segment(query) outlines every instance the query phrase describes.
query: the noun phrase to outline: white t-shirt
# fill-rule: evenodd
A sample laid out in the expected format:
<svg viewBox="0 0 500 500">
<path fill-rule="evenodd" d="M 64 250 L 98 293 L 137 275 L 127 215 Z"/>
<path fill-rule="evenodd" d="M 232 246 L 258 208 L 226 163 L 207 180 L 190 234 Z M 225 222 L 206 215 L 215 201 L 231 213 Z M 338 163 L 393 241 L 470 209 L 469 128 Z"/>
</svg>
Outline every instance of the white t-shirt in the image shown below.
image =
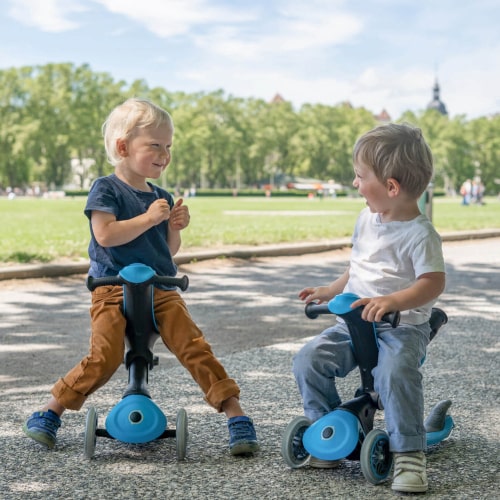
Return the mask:
<svg viewBox="0 0 500 500">
<path fill-rule="evenodd" d="M 358 217 L 352 239 L 353 244 L 349 272 L 349 279 L 344 291 L 354 293 L 361 297 L 372 297 L 386 295 L 409 287 L 423 274 L 433 272 L 445 272 L 445 267 L 440 236 L 426 216 L 420 215 L 410 221 L 398 221 L 382 223 L 379 214 L 371 213 L 369 208 L 365 208 Z M 402 322 L 410 324 L 421 324 L 428 320 L 435 300 L 415 309 L 400 312 Z"/>
</svg>

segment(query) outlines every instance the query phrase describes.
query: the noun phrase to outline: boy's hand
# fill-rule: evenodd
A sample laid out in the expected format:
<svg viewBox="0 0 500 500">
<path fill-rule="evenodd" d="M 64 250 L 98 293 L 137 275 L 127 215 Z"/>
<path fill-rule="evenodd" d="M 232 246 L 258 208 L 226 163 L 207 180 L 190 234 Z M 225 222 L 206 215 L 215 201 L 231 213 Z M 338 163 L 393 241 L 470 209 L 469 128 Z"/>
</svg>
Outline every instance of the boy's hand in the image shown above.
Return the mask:
<svg viewBox="0 0 500 500">
<path fill-rule="evenodd" d="M 170 228 L 174 230 L 181 230 L 187 227 L 190 221 L 190 216 L 188 207 L 185 205 L 183 205 L 183 200 L 181 197 L 175 204 L 172 208 L 170 213 L 169 224 Z"/>
<path fill-rule="evenodd" d="M 149 207 L 147 213 L 150 218 L 153 225 L 157 225 L 164 221 L 169 219 L 171 215 L 170 207 L 166 199 L 158 199 L 153 202 Z"/>
<path fill-rule="evenodd" d="M 366 298 L 362 298 L 355 301 L 351 304 L 351 308 L 353 309 L 360 306 L 364 306 L 361 317 L 366 321 L 373 322 L 380 322 L 385 314 L 399 310 L 396 302 L 389 296 L 378 296 L 380 297 Z"/>
<path fill-rule="evenodd" d="M 316 300 L 318 304 L 329 301 L 332 297 L 328 286 L 321 286 L 319 287 L 309 287 L 304 289 L 299 292 L 299 299 L 306 302 L 306 304 Z"/>
</svg>

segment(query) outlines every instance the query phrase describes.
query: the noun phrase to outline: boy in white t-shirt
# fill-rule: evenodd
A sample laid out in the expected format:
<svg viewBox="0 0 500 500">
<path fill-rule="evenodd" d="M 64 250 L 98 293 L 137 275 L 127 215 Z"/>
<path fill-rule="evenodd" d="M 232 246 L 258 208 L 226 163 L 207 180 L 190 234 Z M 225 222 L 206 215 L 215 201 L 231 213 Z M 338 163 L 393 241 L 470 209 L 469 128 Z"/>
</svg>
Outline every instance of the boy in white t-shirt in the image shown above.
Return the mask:
<svg viewBox="0 0 500 500">
<path fill-rule="evenodd" d="M 304 288 L 298 295 L 305 302 L 326 302 L 342 292 L 352 292 L 360 297 L 351 307 L 365 306 L 362 315 L 364 320 L 379 322 L 386 312 L 401 310 L 401 323 L 395 330 L 383 322 L 376 325 L 379 348 L 378 365 L 373 371 L 375 390 L 380 393 L 391 450 L 396 454 L 392 490 L 404 492 L 425 492 L 428 487 L 425 455 L 426 439 L 422 377 L 419 368 L 426 351 L 430 333 L 429 320 L 432 306 L 445 287 L 445 270 L 440 237 L 428 219 L 419 212 L 418 200 L 430 182 L 433 172 L 432 154 L 419 129 L 406 124 L 387 124 L 375 128 L 358 139 L 353 151 L 354 177 L 353 185 L 366 200 L 367 207 L 360 214 L 354 230 L 352 252 L 348 268 L 340 277 L 327 286 Z M 341 403 L 335 384 L 336 377 L 344 377 L 356 367 L 347 328 L 344 323 L 338 323 L 308 342 L 294 358 L 293 371 L 302 396 L 305 415 L 313 422 L 331 411 Z M 311 457 L 311 466 L 332 467 L 338 463 L 323 461 Z"/>
</svg>

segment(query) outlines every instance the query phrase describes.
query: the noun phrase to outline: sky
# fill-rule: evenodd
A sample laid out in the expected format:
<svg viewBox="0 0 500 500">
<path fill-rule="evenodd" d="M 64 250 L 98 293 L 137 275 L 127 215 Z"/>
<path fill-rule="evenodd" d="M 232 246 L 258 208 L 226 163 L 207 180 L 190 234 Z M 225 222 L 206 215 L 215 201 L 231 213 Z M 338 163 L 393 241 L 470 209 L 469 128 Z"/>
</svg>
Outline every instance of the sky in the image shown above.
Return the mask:
<svg viewBox="0 0 500 500">
<path fill-rule="evenodd" d="M 189 93 L 223 90 L 227 96 L 270 100 L 278 93 L 298 110 L 304 103 L 334 105 L 347 101 L 377 114 L 384 109 L 396 120 L 406 110 L 423 111 L 432 99 L 434 82 L 439 81 L 442 99 L 451 117 L 464 115 L 468 120 L 500 112 L 500 0 L 0 0 L 0 69 L 68 62 L 76 65 L 89 64 L 91 71 L 108 73 L 115 81 L 124 80 L 127 84 L 143 79 L 148 86 Z"/>
</svg>

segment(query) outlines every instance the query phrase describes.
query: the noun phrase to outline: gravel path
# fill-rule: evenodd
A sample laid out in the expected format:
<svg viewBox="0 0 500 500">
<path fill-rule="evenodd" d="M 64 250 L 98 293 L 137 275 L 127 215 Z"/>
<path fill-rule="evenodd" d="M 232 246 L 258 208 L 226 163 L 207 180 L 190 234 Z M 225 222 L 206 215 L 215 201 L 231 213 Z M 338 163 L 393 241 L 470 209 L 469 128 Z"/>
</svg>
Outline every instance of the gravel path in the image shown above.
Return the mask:
<svg viewBox="0 0 500 500">
<path fill-rule="evenodd" d="M 319 333 L 328 323 L 327 317 L 307 321 L 296 293 L 304 286 L 326 283 L 345 268 L 349 251 L 343 250 L 300 256 L 266 257 L 251 259 L 219 259 L 181 266 L 180 271 L 189 275 L 191 286 L 184 296 L 195 319 L 199 323 L 228 372 L 242 385 L 242 404 L 255 421 L 262 449 L 254 458 L 232 458 L 228 452 L 225 419 L 205 404 L 198 388 L 162 345 L 155 346 L 161 364 L 151 372 L 150 385 L 153 399 L 160 405 L 172 423 L 179 407 L 187 410 L 190 433 L 187 460 L 176 462 L 174 440 L 163 440 L 143 445 L 128 445 L 98 437 L 94 459 L 86 460 L 83 453 L 85 411 L 92 405 L 97 409 L 101 428 L 110 409 L 120 398 L 126 382 L 126 372 L 121 367 L 109 383 L 89 399 L 81 412 L 66 412 L 55 450 L 48 451 L 25 438 L 20 429 L 26 417 L 44 401 L 53 382 L 82 357 L 87 348 L 89 332 L 88 310 L 89 298 L 82 275 L 61 278 L 0 281 L 0 413 L 1 459 L 0 497 L 4 499 L 58 499 L 151 498 L 250 499 L 395 498 L 388 483 L 375 487 L 365 482 L 357 462 L 345 462 L 338 470 L 289 469 L 280 455 L 281 434 L 290 420 L 301 413 L 300 399 L 291 372 L 291 358 L 309 336 Z M 429 348 L 427 360 L 423 368 L 428 406 L 447 396 L 453 400 L 452 413 L 457 426 L 449 441 L 431 448 L 428 453 L 429 499 L 498 499 L 499 482 L 500 408 L 499 398 L 500 238 L 445 243 L 448 278 L 447 288 L 438 305 L 447 311 L 450 321 Z M 345 398 L 351 397 L 359 381 L 355 373 L 338 386 Z M 379 414 L 376 425 L 383 427 Z"/>
</svg>

